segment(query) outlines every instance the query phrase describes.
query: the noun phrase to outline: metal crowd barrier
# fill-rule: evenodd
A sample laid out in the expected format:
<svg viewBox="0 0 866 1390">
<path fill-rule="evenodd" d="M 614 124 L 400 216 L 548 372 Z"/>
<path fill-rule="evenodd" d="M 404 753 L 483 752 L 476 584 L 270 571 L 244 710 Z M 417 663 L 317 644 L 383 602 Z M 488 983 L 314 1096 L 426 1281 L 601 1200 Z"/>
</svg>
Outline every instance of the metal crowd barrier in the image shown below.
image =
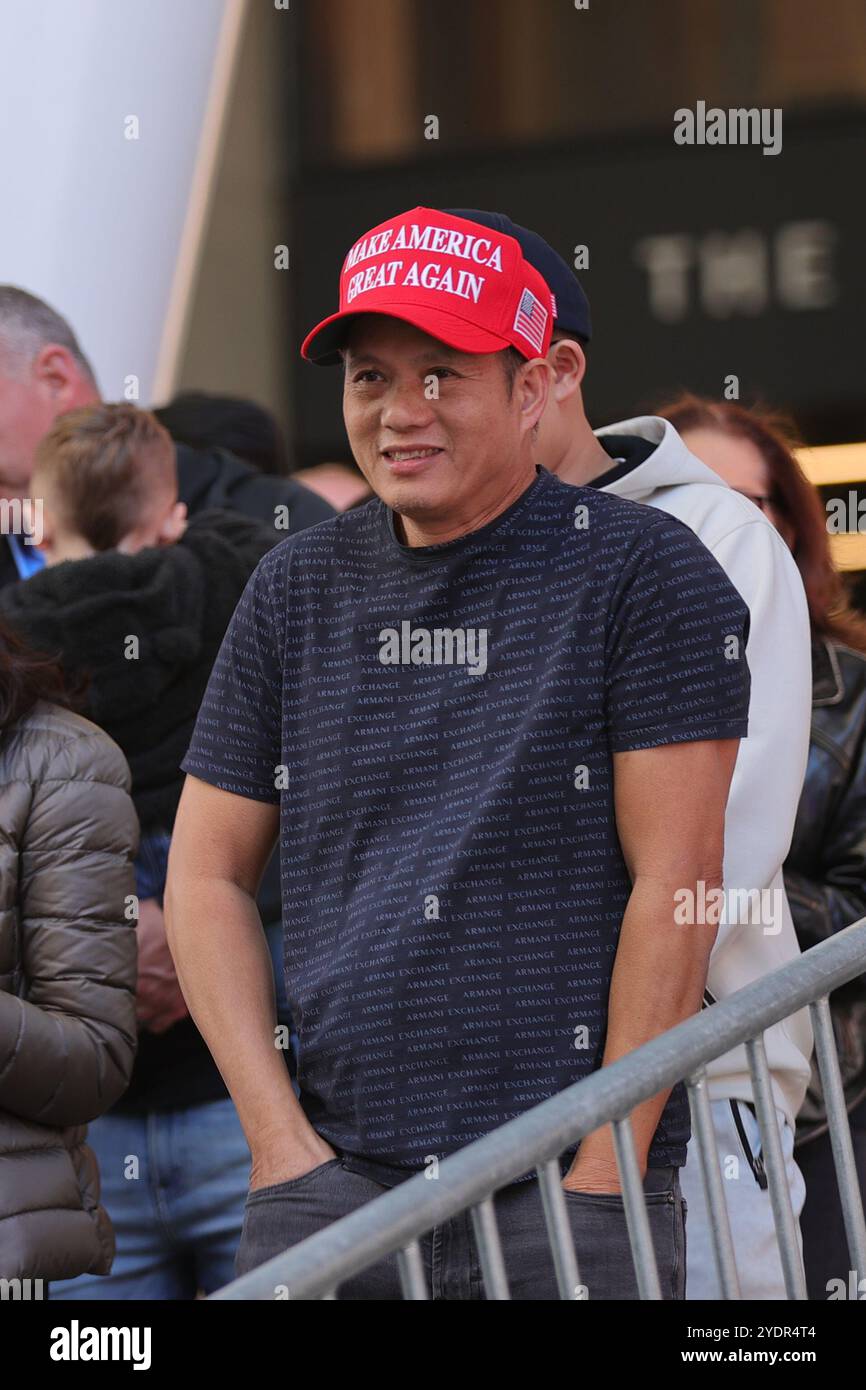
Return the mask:
<svg viewBox="0 0 866 1390">
<path fill-rule="evenodd" d="M 418 1239 L 434 1227 L 470 1208 L 487 1300 L 508 1300 L 509 1290 L 492 1197 L 499 1189 L 536 1167 L 560 1298 L 572 1300 L 580 1281 L 557 1157 L 606 1122 L 612 1122 L 630 1244 L 641 1299 L 662 1298 L 629 1115 L 637 1104 L 685 1079 L 710 1218 L 717 1271 L 724 1299 L 737 1299 L 740 1295 L 706 1082 L 705 1064 L 740 1044 L 746 1044 L 770 1197 L 788 1299 L 806 1300 L 806 1287 L 763 1041 L 763 1030 L 809 1005 L 852 1269 L 866 1279 L 866 1229 L 827 998 L 830 992 L 866 970 L 866 917 L 789 964 L 754 982 L 440 1162 L 435 1181 L 421 1173 L 217 1291 L 213 1299 L 273 1299 L 286 1289 L 291 1300 L 334 1299 L 341 1282 L 396 1252 L 404 1299 L 429 1299 Z"/>
</svg>

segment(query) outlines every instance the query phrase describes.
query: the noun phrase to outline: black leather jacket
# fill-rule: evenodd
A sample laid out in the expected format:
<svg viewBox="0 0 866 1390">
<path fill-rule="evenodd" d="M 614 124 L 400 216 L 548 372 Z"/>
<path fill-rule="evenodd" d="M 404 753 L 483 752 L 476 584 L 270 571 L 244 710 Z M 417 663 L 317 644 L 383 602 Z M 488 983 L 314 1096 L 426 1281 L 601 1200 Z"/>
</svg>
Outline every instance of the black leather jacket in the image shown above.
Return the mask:
<svg viewBox="0 0 866 1390">
<path fill-rule="evenodd" d="M 812 646 L 813 684 L 813 716 L 808 764 L 789 855 L 784 866 L 785 885 L 800 946 L 806 950 L 866 915 L 866 656 L 836 642 L 815 637 Z M 866 1096 L 866 973 L 832 994 L 831 1008 L 848 1110 Z M 813 1061 L 813 1079 L 796 1123 L 798 1145 L 826 1132 L 827 1122 L 821 1084 Z"/>
</svg>

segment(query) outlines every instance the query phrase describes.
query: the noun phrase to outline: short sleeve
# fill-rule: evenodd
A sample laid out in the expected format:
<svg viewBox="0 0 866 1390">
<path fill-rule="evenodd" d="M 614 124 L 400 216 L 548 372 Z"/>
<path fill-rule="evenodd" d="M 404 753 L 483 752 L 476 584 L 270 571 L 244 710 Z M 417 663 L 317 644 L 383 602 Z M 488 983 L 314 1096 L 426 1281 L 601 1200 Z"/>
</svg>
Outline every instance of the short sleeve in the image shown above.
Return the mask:
<svg viewBox="0 0 866 1390">
<path fill-rule="evenodd" d="M 252 799 L 277 804 L 280 799 L 277 780 L 281 749 L 283 622 L 276 616 L 284 612 L 284 604 L 276 602 L 281 583 L 285 585 L 285 563 L 279 547 L 262 558 L 248 582 L 226 631 L 202 701 L 189 748 L 181 764 L 181 770 L 224 790 Z"/>
<path fill-rule="evenodd" d="M 749 619 L 747 606 L 717 561 L 689 528 L 673 518 L 660 517 L 640 534 L 627 559 L 610 606 L 606 643 L 606 703 L 610 746 L 614 752 L 645 748 L 678 742 L 743 737 L 747 736 L 750 682 L 746 655 Z"/>
</svg>

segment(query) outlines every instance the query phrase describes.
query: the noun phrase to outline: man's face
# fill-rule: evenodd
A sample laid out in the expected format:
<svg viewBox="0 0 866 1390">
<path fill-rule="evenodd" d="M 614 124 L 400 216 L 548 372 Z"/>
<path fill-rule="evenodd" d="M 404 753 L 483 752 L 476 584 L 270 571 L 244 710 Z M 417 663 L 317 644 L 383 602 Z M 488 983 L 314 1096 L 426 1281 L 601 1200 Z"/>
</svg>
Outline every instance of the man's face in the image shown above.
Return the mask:
<svg viewBox="0 0 866 1390">
<path fill-rule="evenodd" d="M 510 398 L 500 353 L 470 354 L 456 351 L 410 325 L 383 315 L 362 315 L 352 327 L 346 347 L 344 389 L 344 418 L 354 457 L 371 486 L 389 507 L 420 524 L 474 526 L 478 518 L 496 514 L 497 500 L 507 496 L 522 479 L 528 484 L 535 475 L 528 448 L 528 433 L 535 421 L 521 405 L 521 392 L 516 386 Z"/>
<path fill-rule="evenodd" d="M 10 361 L 0 349 L 0 498 L 29 497 L 36 447 L 58 416 L 80 406 L 96 402 L 99 398 L 96 388 L 66 347 L 46 343 L 30 362 Z"/>
<path fill-rule="evenodd" d="M 0 499 L 28 496 L 36 446 L 53 423 L 57 412 L 56 401 L 45 383 L 27 373 L 21 380 L 9 376 L 0 356 Z"/>
</svg>

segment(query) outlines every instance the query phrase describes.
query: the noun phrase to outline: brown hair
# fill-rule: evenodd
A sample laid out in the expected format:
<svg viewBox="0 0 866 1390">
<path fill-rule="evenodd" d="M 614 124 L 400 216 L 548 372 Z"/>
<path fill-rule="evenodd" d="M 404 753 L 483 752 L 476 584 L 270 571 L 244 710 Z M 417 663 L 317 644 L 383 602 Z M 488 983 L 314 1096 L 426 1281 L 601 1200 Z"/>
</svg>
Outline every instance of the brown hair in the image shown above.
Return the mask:
<svg viewBox="0 0 866 1390">
<path fill-rule="evenodd" d="M 713 400 L 683 393 L 657 411 L 681 433 L 693 429 L 711 429 L 728 436 L 747 440 L 757 448 L 771 473 L 773 504 L 794 532 L 791 548 L 804 584 L 813 631 L 866 653 L 866 621 L 855 612 L 848 602 L 845 586 L 831 556 L 825 513 L 819 492 L 807 479 L 792 452 L 798 441 L 792 422 L 782 413 L 759 407 L 747 408 L 734 402 Z"/>
<path fill-rule="evenodd" d="M 0 617 L 0 738 L 16 723 L 27 716 L 38 701 L 43 700 L 75 710 L 83 707 L 87 680 L 80 675 L 75 682 L 68 681 L 58 659 L 32 651 L 15 630 L 4 618 Z"/>
<path fill-rule="evenodd" d="M 163 490 L 177 491 L 175 451 L 170 435 L 151 413 L 128 403 L 110 404 L 101 403 L 76 409 L 60 416 L 37 447 L 34 474 L 34 492 L 38 491 L 39 479 L 49 478 L 58 490 L 58 504 L 69 527 L 84 538 L 97 552 L 112 549 L 141 521 L 155 492 Z"/>
</svg>

